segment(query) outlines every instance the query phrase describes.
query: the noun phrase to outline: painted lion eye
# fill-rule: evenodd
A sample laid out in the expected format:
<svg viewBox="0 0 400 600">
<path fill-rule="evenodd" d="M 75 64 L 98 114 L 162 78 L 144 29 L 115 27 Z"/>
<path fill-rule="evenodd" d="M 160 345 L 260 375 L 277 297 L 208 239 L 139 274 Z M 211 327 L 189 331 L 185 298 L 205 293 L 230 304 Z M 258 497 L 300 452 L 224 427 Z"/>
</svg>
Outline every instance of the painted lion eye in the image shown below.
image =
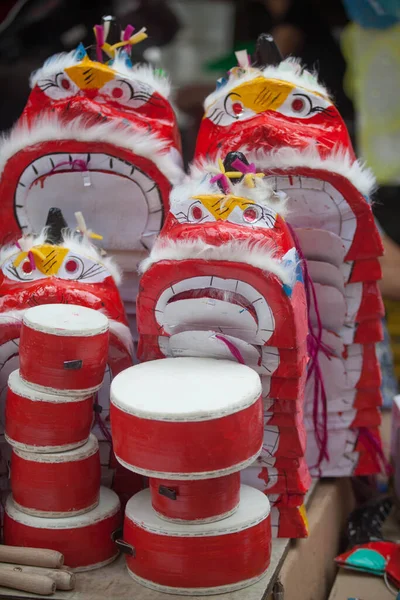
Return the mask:
<svg viewBox="0 0 400 600">
<path fill-rule="evenodd" d="M 60 82 L 63 89 L 66 90 L 70 90 L 71 88 L 71 84 L 69 80 L 65 77 L 63 77 Z"/>
<path fill-rule="evenodd" d="M 153 98 L 153 91 L 150 86 L 142 82 L 120 78 L 116 78 L 106 83 L 101 89 L 100 94 L 106 98 L 116 102 L 120 105 L 132 108 L 138 108 L 146 104 L 146 103 L 161 104 L 161 100 Z"/>
<path fill-rule="evenodd" d="M 61 279 L 72 281 L 81 281 L 84 283 L 92 283 L 104 281 L 105 278 L 110 274 L 106 267 L 100 262 L 96 262 L 89 257 L 69 253 L 66 257 L 56 276 Z"/>
<path fill-rule="evenodd" d="M 297 98 L 292 101 L 291 107 L 294 112 L 301 112 L 303 111 L 305 107 L 305 103 L 303 99 L 299 98 Z"/>
<path fill-rule="evenodd" d="M 79 92 L 79 88 L 69 77 L 65 72 L 62 71 L 54 75 L 37 81 L 37 85 L 45 95 L 55 100 L 62 100 L 71 97 Z"/>
<path fill-rule="evenodd" d="M 234 102 L 232 105 L 232 109 L 233 113 L 237 116 L 240 116 L 243 112 L 243 107 L 242 103 L 238 102 Z"/>
<path fill-rule="evenodd" d="M 203 212 L 200 206 L 198 205 L 196 205 L 191 208 L 191 216 L 193 220 L 198 221 L 203 217 Z"/>
<path fill-rule="evenodd" d="M 21 268 L 24 274 L 28 274 L 32 273 L 33 269 L 31 264 L 29 260 L 26 260 L 22 265 L 22 267 Z"/>
<path fill-rule="evenodd" d="M 253 206 L 246 208 L 243 213 L 243 217 L 244 221 L 251 224 L 257 222 L 261 217 L 262 216 L 261 211 L 258 207 L 254 206 Z"/>
<path fill-rule="evenodd" d="M 112 91 L 112 97 L 116 99 L 120 99 L 123 95 L 123 90 L 120 88 L 114 88 Z"/>
<path fill-rule="evenodd" d="M 71 259 L 67 261 L 65 265 L 65 269 L 67 273 L 72 274 L 78 271 L 79 267 L 79 265 L 77 261 L 73 259 Z"/>
</svg>

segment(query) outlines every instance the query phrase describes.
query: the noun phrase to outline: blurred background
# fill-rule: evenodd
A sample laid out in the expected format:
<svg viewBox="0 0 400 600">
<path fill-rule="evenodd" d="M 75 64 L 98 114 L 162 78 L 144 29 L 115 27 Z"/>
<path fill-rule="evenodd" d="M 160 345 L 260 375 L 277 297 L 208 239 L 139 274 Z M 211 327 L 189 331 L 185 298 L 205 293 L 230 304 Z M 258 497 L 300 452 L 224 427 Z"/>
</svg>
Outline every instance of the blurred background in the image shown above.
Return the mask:
<svg viewBox="0 0 400 600">
<path fill-rule="evenodd" d="M 375 213 L 383 232 L 386 254 L 382 262 L 384 276 L 382 286 L 387 304 L 387 317 L 397 373 L 400 377 L 400 209 L 400 102 L 400 0 L 78 0 L 1 0 L 0 8 L 0 132 L 9 129 L 18 118 L 26 102 L 29 92 L 29 74 L 54 53 L 71 50 L 82 40 L 85 46 L 93 45 L 92 27 L 106 14 L 114 14 L 122 28 L 131 22 L 136 28 L 147 27 L 149 38 L 134 48 L 133 60 L 149 62 L 168 71 L 173 84 L 173 103 L 177 112 L 182 135 L 185 164 L 191 161 L 205 96 L 214 89 L 216 80 L 235 64 L 234 50 L 246 48 L 252 53 L 257 36 L 263 32 L 272 32 L 283 55 L 300 57 L 309 69 L 316 70 L 330 91 L 348 127 L 359 155 L 375 172 L 380 187 L 373 199 Z M 392 357 L 388 343 L 382 345 L 382 364 L 391 365 Z M 392 397 L 394 386 L 391 367 L 387 368 L 387 398 Z"/>
</svg>

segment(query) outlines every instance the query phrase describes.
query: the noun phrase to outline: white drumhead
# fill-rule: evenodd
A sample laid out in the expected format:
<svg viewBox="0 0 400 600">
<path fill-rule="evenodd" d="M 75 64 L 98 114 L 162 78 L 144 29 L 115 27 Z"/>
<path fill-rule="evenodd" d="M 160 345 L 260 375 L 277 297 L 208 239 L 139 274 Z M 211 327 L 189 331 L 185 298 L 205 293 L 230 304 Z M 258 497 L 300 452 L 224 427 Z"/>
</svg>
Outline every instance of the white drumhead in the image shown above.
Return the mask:
<svg viewBox="0 0 400 600">
<path fill-rule="evenodd" d="M 152 507 L 150 490 L 147 489 L 136 494 L 130 499 L 126 507 L 125 516 L 141 528 L 159 535 L 186 537 L 212 536 L 229 534 L 247 529 L 263 521 L 270 514 L 270 506 L 268 498 L 261 492 L 249 486 L 240 485 L 240 502 L 237 511 L 229 517 L 217 522 L 205 523 L 194 523 L 186 524 L 166 521 L 158 517 Z"/>
<path fill-rule="evenodd" d="M 89 308 L 83 306 L 62 304 L 47 304 L 31 308 L 26 311 L 23 318 L 23 323 L 34 330 L 60 336 L 92 336 L 108 331 L 108 319 L 104 314 Z"/>
<path fill-rule="evenodd" d="M 17 509 L 15 505 L 11 494 L 8 496 L 5 510 L 9 517 L 17 522 L 30 527 L 41 529 L 70 529 L 89 526 L 99 521 L 101 521 L 116 514 L 120 508 L 120 502 L 116 493 L 106 487 L 101 487 L 100 492 L 99 503 L 96 508 L 84 514 L 69 517 L 57 518 L 36 517 L 24 513 Z"/>
<path fill-rule="evenodd" d="M 20 450 L 16 448 L 13 448 L 13 452 L 21 458 L 28 461 L 32 461 L 38 463 L 61 463 L 77 461 L 85 459 L 91 456 L 97 452 L 99 448 L 98 439 L 92 434 L 90 434 L 88 441 L 83 445 L 77 448 L 63 452 L 47 453 L 29 452 Z"/>
<path fill-rule="evenodd" d="M 261 394 L 260 376 L 247 366 L 229 361 L 204 358 L 182 357 L 184 358 L 169 358 L 147 362 L 129 368 L 117 375 L 111 383 L 111 402 L 123 411 L 143 418 L 173 421 L 208 420 L 235 413 L 255 403 Z"/>
<path fill-rule="evenodd" d="M 82 396 L 82 392 L 78 390 L 77 392 L 78 396 L 67 396 L 60 393 L 52 394 L 30 387 L 20 376 L 19 368 L 11 373 L 8 379 L 8 386 L 13 393 L 26 399 L 33 401 L 54 403 L 79 402 L 83 401 L 94 395 L 89 393 Z"/>
</svg>

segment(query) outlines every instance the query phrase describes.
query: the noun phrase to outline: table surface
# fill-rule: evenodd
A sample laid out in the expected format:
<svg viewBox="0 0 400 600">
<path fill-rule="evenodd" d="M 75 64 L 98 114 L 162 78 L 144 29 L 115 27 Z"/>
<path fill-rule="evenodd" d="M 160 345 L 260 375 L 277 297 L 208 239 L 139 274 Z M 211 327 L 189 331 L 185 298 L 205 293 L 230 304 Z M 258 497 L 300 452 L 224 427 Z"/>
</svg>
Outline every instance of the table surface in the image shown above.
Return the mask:
<svg viewBox="0 0 400 600">
<path fill-rule="evenodd" d="M 144 587 L 135 582 L 128 574 L 125 564 L 124 557 L 120 557 L 112 564 L 101 569 L 77 574 L 76 589 L 70 592 L 58 591 L 48 598 L 55 600 L 181 600 L 183 596 L 172 594 L 167 595 Z M 260 581 L 247 588 L 222 595 L 206 596 L 210 600 L 264 600 L 271 592 L 290 546 L 290 539 L 273 539 L 270 565 L 267 571 Z M 19 592 L 0 587 L 0 597 L 15 600 L 28 598 L 33 600 L 41 597 L 29 593 Z M 308 505 L 318 482 L 313 482 L 306 499 L 306 505 Z M 203 596 L 193 595 L 192 600 L 200 600 Z"/>
</svg>

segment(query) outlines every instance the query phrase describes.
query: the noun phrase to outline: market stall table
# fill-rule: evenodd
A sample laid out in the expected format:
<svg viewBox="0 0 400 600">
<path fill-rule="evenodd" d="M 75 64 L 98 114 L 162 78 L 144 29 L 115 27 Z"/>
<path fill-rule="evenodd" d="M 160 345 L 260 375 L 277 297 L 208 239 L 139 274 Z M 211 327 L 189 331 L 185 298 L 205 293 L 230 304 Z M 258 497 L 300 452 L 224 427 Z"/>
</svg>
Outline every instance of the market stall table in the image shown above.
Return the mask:
<svg viewBox="0 0 400 600">
<path fill-rule="evenodd" d="M 353 505 L 353 499 L 350 481 L 346 479 L 331 482 L 325 481 L 313 484 L 308 496 L 307 503 L 310 526 L 310 538 L 303 540 L 292 541 L 285 539 L 273 539 L 271 563 L 266 575 L 257 583 L 250 587 L 239 591 L 217 596 L 206 596 L 212 600 L 273 600 L 273 587 L 279 579 L 285 590 L 285 600 L 303 599 L 324 600 L 334 580 L 335 570 L 333 559 L 339 548 L 341 533 L 346 518 Z M 56 592 L 51 598 L 58 600 L 178 600 L 184 596 L 164 594 L 140 586 L 130 578 L 125 567 L 125 559 L 121 556 L 116 562 L 100 570 L 77 574 L 76 590 L 69 592 Z M 0 598 L 20 599 L 39 597 L 26 593 L 0 588 Z M 194 600 L 199 600 L 199 596 L 191 596 Z M 304 595 L 299 587 L 304 585 Z M 291 595 L 297 591 L 298 596 Z"/>
</svg>

